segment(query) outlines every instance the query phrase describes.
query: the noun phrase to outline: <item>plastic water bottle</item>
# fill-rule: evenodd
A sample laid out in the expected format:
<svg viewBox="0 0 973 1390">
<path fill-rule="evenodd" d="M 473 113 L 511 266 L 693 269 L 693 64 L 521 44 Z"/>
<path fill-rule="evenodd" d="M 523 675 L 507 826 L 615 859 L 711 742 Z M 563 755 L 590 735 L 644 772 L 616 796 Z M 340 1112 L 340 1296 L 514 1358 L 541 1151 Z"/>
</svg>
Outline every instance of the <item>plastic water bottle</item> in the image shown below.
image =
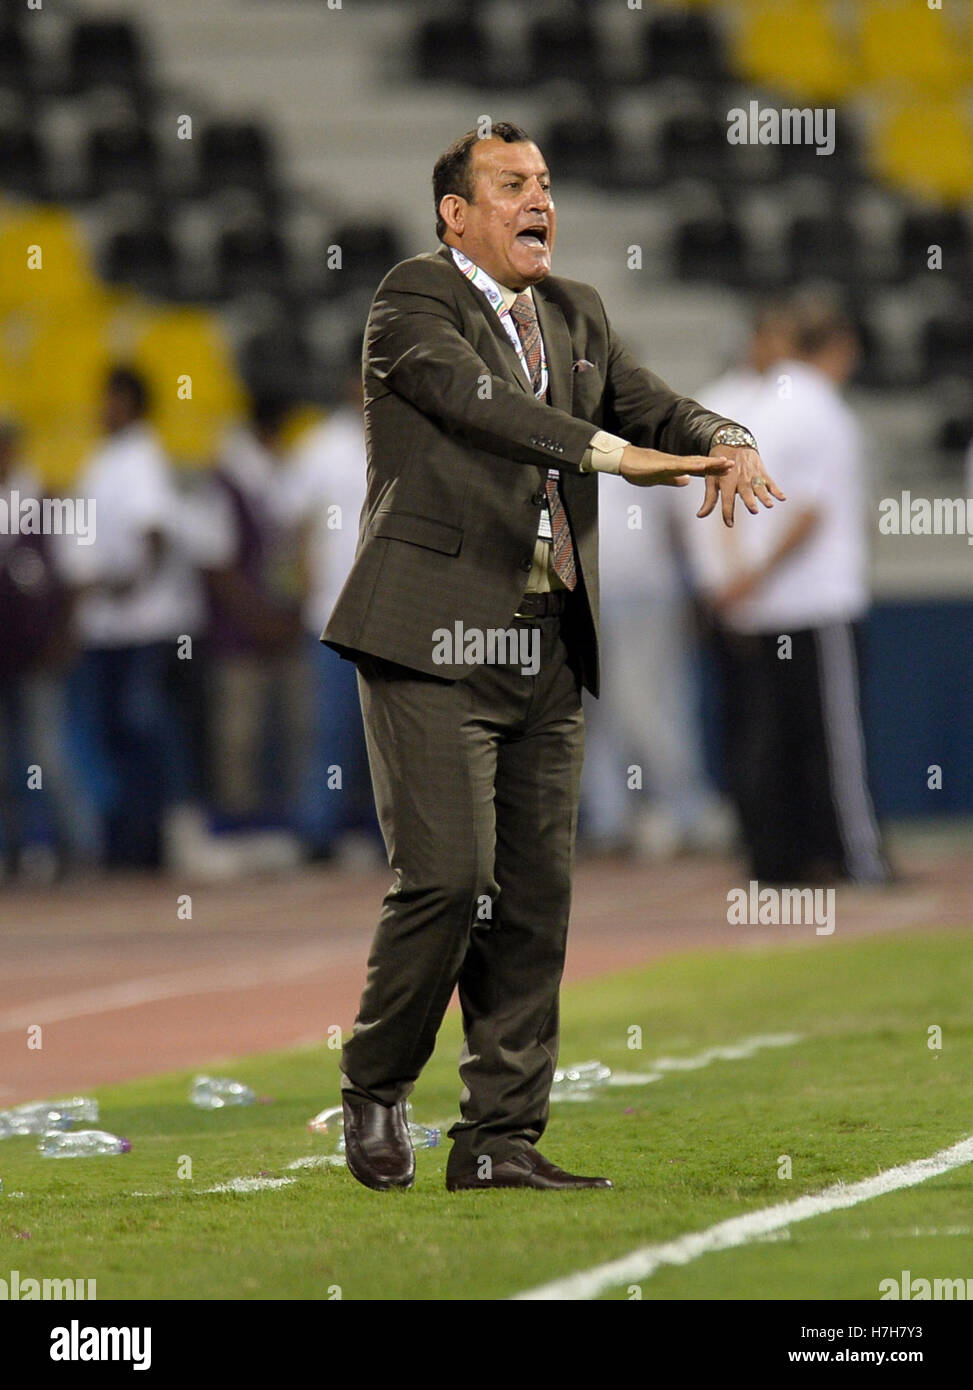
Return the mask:
<svg viewBox="0 0 973 1390">
<path fill-rule="evenodd" d="M 190 1100 L 198 1109 L 213 1110 L 236 1105 L 247 1105 L 255 1103 L 257 1098 L 254 1091 L 242 1083 L 226 1078 L 216 1078 L 205 1076 L 196 1076 L 190 1094 Z"/>
<path fill-rule="evenodd" d="M 16 1135 L 44 1134 L 52 1130 L 68 1130 L 78 1123 L 97 1123 L 99 1116 L 98 1102 L 92 1098 L 73 1097 L 68 1099 L 26 1103 L 0 1114 L 0 1138 Z"/>
<path fill-rule="evenodd" d="M 343 1106 L 326 1108 L 308 1122 L 308 1128 L 311 1132 L 326 1138 L 330 1152 L 341 1154 L 345 1152 L 345 1145 L 343 1125 Z M 424 1126 L 411 1120 L 412 1104 L 407 1102 L 406 1111 L 411 1142 L 414 1149 L 439 1147 L 441 1140 L 441 1131 L 437 1128 Z"/>
<path fill-rule="evenodd" d="M 76 1158 L 127 1153 L 131 1150 L 131 1141 L 100 1130 L 82 1130 L 67 1132 L 55 1130 L 43 1136 L 38 1147 L 41 1156 L 55 1158 Z"/>
<path fill-rule="evenodd" d="M 564 1068 L 560 1068 L 555 1071 L 551 1092 L 551 1100 L 585 1100 L 593 1098 L 595 1093 L 605 1085 L 612 1075 L 610 1068 L 597 1061 L 591 1061 Z"/>
</svg>

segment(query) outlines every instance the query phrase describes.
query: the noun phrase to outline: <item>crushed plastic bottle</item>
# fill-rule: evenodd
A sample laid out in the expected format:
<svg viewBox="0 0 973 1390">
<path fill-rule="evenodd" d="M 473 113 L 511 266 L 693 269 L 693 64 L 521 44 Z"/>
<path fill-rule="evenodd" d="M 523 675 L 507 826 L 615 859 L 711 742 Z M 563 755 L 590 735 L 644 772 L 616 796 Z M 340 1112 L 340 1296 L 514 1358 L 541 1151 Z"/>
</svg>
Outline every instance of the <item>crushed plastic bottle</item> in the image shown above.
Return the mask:
<svg viewBox="0 0 973 1390">
<path fill-rule="evenodd" d="M 343 1122 L 343 1106 L 328 1107 L 312 1118 L 308 1123 L 309 1131 L 328 1140 L 328 1150 L 334 1153 L 343 1154 L 345 1150 Z M 421 1125 L 412 1120 L 412 1104 L 407 1102 L 406 1109 L 412 1146 L 416 1149 L 438 1147 L 441 1142 L 441 1132 L 438 1128 Z"/>
<path fill-rule="evenodd" d="M 127 1139 L 100 1130 L 81 1130 L 69 1132 L 55 1130 L 44 1135 L 37 1149 L 43 1157 L 60 1158 L 76 1158 L 127 1153 L 131 1150 L 131 1142 Z"/>
<path fill-rule="evenodd" d="M 197 1108 L 208 1110 L 220 1109 L 229 1106 L 254 1104 L 257 1099 L 255 1092 L 241 1082 L 226 1078 L 215 1078 L 201 1075 L 195 1077 L 190 1094 L 190 1100 Z"/>
<path fill-rule="evenodd" d="M 606 1085 L 612 1074 L 610 1068 L 598 1061 L 591 1061 L 564 1068 L 560 1068 L 555 1071 L 551 1092 L 551 1100 L 569 1100 L 573 1101 L 593 1099 L 598 1090 Z"/>
<path fill-rule="evenodd" d="M 97 1123 L 99 1116 L 98 1101 L 83 1096 L 65 1099 L 26 1103 L 0 1113 L 0 1139 L 14 1135 L 44 1134 L 52 1130 L 68 1130 L 78 1123 Z"/>
</svg>

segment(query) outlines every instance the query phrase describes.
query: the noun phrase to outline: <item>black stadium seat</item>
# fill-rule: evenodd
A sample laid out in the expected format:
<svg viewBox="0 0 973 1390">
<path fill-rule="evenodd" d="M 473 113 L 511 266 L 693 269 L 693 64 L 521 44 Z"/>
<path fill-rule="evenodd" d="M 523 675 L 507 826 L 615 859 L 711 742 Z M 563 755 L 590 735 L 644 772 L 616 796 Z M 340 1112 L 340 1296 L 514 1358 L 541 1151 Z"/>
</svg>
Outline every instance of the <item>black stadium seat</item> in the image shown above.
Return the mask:
<svg viewBox="0 0 973 1390">
<path fill-rule="evenodd" d="M 269 223 L 253 222 L 225 231 L 220 238 L 217 259 L 221 297 L 229 297 L 249 291 L 261 291 L 281 296 L 288 288 L 288 263 L 285 245 L 280 233 Z"/>
<path fill-rule="evenodd" d="M 142 93 L 147 85 L 147 68 L 137 29 L 125 20 L 84 20 L 76 23 L 69 43 L 69 68 L 71 89 L 75 92 L 84 92 L 95 86 L 123 87 L 133 92 Z"/>
<path fill-rule="evenodd" d="M 658 149 L 664 178 L 692 177 L 719 182 L 725 181 L 729 176 L 731 164 L 731 149 L 726 140 L 726 122 L 713 113 L 700 110 L 673 115 L 665 122 L 660 133 Z"/>
<path fill-rule="evenodd" d="M 95 130 L 89 135 L 87 151 L 87 170 L 89 187 L 93 194 L 122 190 L 151 191 L 157 187 L 159 176 L 159 160 L 155 141 L 150 130 L 139 124 L 126 124 L 103 127 Z"/>
<path fill-rule="evenodd" d="M 534 21 L 529 30 L 528 45 L 529 69 L 535 81 L 568 79 L 581 83 L 595 84 L 601 80 L 601 48 L 597 30 L 588 13 L 574 12 L 557 16 L 546 16 Z"/>
<path fill-rule="evenodd" d="M 469 13 L 432 16 L 421 23 L 416 34 L 414 63 L 415 71 L 420 80 L 474 85 L 484 80 L 489 57 L 489 40 L 476 15 Z"/>
<path fill-rule="evenodd" d="M 928 267 L 929 248 L 936 245 L 942 249 L 942 271 L 959 277 L 966 276 L 973 280 L 973 240 L 968 222 L 958 209 L 912 209 L 905 215 L 900 229 L 899 244 L 903 274 L 908 277 L 925 273 Z"/>
<path fill-rule="evenodd" d="M 20 92 L 29 91 L 32 87 L 34 72 L 32 52 L 20 25 L 5 16 L 0 19 L 0 86 L 8 87 Z"/>
<path fill-rule="evenodd" d="M 725 80 L 727 75 L 721 35 L 706 14 L 682 11 L 659 13 L 653 16 L 643 34 L 642 80 L 681 77 L 710 82 Z"/>
<path fill-rule="evenodd" d="M 580 109 L 575 112 L 555 119 L 543 134 L 541 146 L 554 179 L 575 178 L 601 183 L 609 180 L 617 151 L 618 139 L 610 120 L 601 111 Z"/>
<path fill-rule="evenodd" d="M 973 378 L 973 312 L 968 305 L 959 304 L 951 311 L 929 319 L 926 323 L 921 336 L 923 359 L 922 375 L 927 382 L 947 377 Z"/>
<path fill-rule="evenodd" d="M 740 225 L 724 214 L 714 214 L 688 219 L 677 229 L 674 246 L 676 272 L 679 279 L 686 281 L 713 280 L 738 285 L 746 282 L 747 274 L 745 237 Z"/>
<path fill-rule="evenodd" d="M 204 128 L 200 137 L 200 177 L 202 188 L 207 191 L 233 186 L 249 188 L 263 192 L 267 191 L 274 185 L 272 152 L 269 138 L 264 128 L 255 122 L 212 122 Z"/>
<path fill-rule="evenodd" d="M 398 230 L 386 222 L 370 221 L 348 222 L 337 228 L 331 242 L 341 248 L 341 268 L 329 271 L 324 282 L 325 292 L 328 298 L 333 298 L 365 288 L 373 291 L 391 268 L 404 257 Z"/>
<path fill-rule="evenodd" d="M 21 122 L 4 121 L 0 126 L 0 189 L 30 197 L 42 199 L 47 196 L 49 179 L 46 152 L 33 126 L 25 121 Z"/>
<path fill-rule="evenodd" d="M 789 276 L 792 281 L 822 280 L 857 282 L 867 270 L 867 259 L 861 255 L 860 236 L 854 222 L 841 212 L 819 214 L 807 214 L 796 217 L 789 227 L 786 238 L 786 252 L 789 268 Z"/>
<path fill-rule="evenodd" d="M 111 283 L 132 285 L 147 294 L 162 299 L 175 298 L 178 294 L 176 252 L 168 233 L 157 226 L 148 226 L 120 231 L 110 238 L 103 256 L 102 271 L 106 279 Z"/>
</svg>

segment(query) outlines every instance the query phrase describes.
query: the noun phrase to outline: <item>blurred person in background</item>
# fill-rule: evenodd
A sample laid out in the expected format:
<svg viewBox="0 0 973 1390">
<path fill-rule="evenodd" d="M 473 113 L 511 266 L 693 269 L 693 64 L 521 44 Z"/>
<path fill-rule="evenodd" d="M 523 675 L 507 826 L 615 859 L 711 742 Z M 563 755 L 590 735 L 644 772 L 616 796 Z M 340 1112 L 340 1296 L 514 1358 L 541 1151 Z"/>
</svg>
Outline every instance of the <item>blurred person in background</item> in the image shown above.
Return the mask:
<svg viewBox="0 0 973 1390">
<path fill-rule="evenodd" d="M 12 878 L 22 871 L 26 876 L 47 877 L 89 867 L 96 862 L 99 848 L 95 823 L 66 750 L 66 675 L 75 654 L 71 636 L 71 592 L 62 574 L 65 552 L 78 544 L 76 536 L 23 533 L 8 523 L 0 528 L 0 833 L 3 853 L 1 878 Z M 19 457 L 20 430 L 14 420 L 0 417 L 0 501 L 5 519 L 26 499 L 40 500 L 44 493 L 38 479 Z M 35 786 L 49 812 L 54 851 L 32 840 L 26 816 L 29 777 L 41 779 Z"/>
<path fill-rule="evenodd" d="M 614 494 L 602 496 L 599 512 L 602 652 L 605 676 L 601 697 L 586 710 L 586 759 L 581 787 L 587 847 L 630 851 L 655 860 L 681 851 L 726 849 L 733 835 L 732 815 L 705 777 L 692 667 L 693 635 L 690 608 L 676 550 L 670 492 L 643 505 Z"/>
<path fill-rule="evenodd" d="M 742 523 L 696 556 L 698 576 L 714 612 L 723 674 L 729 775 L 753 878 L 763 881 L 883 883 L 889 878 L 870 793 L 860 706 L 861 621 L 868 607 L 866 525 L 866 467 L 861 429 L 841 393 L 856 369 L 861 347 L 852 324 L 837 301 L 811 292 L 797 296 L 763 340 L 759 323 L 751 360 L 761 377 L 742 386 L 747 414 L 764 458 L 790 499 L 788 510 L 771 512 L 765 528 Z M 742 408 L 743 393 L 727 378 L 699 396 L 714 409 Z M 784 334 L 791 346 L 774 362 L 774 340 Z"/>
<path fill-rule="evenodd" d="M 192 763 L 190 740 L 171 687 L 172 658 L 192 659 L 191 638 L 203 629 L 205 616 L 202 587 L 194 556 L 195 530 L 175 486 L 171 468 L 155 430 L 147 423 L 148 391 L 142 375 L 122 365 L 109 373 L 103 403 L 104 438 L 84 467 L 78 493 L 96 505 L 96 543 L 75 552 L 72 579 L 77 588 L 76 631 L 84 653 L 76 676 L 79 711 L 100 775 L 104 808 L 106 864 L 111 868 L 156 867 L 162 863 L 200 873 L 216 872 L 219 847 L 211 842 L 197 804 L 198 774 Z"/>
<path fill-rule="evenodd" d="M 311 666 L 313 714 L 305 780 L 300 802 L 300 829 L 311 859 L 329 860 L 337 854 L 348 863 L 385 861 L 371 787 L 355 667 L 319 640 L 354 560 L 366 484 L 366 458 L 361 371 L 361 336 L 349 348 L 341 405 L 328 419 L 310 429 L 296 445 L 282 490 L 281 508 L 289 523 L 299 528 L 304 577 L 304 625 Z"/>
<path fill-rule="evenodd" d="M 232 431 L 224 442 L 214 476 L 228 531 L 220 562 L 207 571 L 210 617 L 208 637 L 210 658 L 213 795 L 217 810 L 230 821 L 242 823 L 259 819 L 269 809 L 280 813 L 293 806 L 299 788 L 299 770 L 306 757 L 305 675 L 298 596 L 283 583 L 281 554 L 290 539 L 278 516 L 277 495 L 281 489 L 283 468 L 282 431 L 290 408 L 286 400 L 262 397 L 253 402 L 250 423 Z M 273 735 L 273 786 L 268 784 L 268 736 Z"/>
</svg>

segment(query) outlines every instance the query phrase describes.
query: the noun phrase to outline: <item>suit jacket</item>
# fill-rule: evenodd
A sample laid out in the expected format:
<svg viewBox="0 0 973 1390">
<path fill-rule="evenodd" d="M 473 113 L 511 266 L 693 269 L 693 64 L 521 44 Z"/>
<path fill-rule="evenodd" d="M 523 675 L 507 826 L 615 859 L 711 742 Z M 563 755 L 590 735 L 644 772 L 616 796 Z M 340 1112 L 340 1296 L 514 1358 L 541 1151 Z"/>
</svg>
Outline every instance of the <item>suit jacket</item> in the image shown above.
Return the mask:
<svg viewBox="0 0 973 1390">
<path fill-rule="evenodd" d="M 498 316 L 479 290 L 460 273 L 446 246 L 395 265 L 376 292 L 366 327 L 363 360 L 368 467 L 356 558 L 321 640 L 351 659 L 366 652 L 431 675 L 460 680 L 474 669 L 467 664 L 440 665 L 433 662 L 436 629 L 509 628 L 531 569 L 548 467 L 560 469 L 562 498 L 571 525 L 582 597 L 578 631 L 583 683 L 598 693 L 598 473 L 582 473 L 579 463 L 599 427 L 639 445 L 677 454 L 707 454 L 715 429 L 729 421 L 678 395 L 630 355 L 614 334 L 597 291 L 586 284 L 551 275 L 532 289 L 549 367 L 549 403 L 536 398 Z"/>
</svg>

